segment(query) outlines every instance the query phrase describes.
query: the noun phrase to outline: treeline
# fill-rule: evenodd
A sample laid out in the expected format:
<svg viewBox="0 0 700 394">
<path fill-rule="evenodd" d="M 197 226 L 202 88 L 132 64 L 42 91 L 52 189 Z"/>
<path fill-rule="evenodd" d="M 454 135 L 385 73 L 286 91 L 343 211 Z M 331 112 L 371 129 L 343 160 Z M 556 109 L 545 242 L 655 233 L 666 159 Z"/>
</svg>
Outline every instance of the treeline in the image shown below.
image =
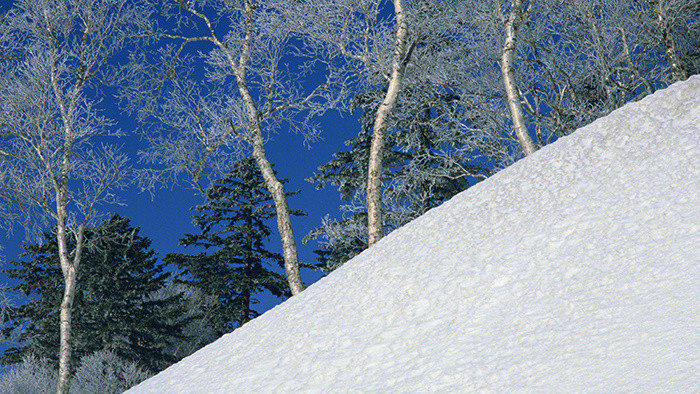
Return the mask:
<svg viewBox="0 0 700 394">
<path fill-rule="evenodd" d="M 168 339 L 152 331 L 153 342 L 139 343 L 139 325 L 124 319 L 102 344 L 85 345 L 87 286 L 98 269 L 118 268 L 120 256 L 97 234 L 117 224 L 137 235 L 120 216 L 98 225 L 99 212 L 119 201 L 119 190 L 136 183 L 144 190 L 180 182 L 201 191 L 209 203 L 244 190 L 237 201 L 269 198 L 261 217 L 276 218 L 282 254 L 267 253 L 256 240 L 270 236 L 258 221 L 219 223 L 215 210 L 232 213 L 226 206 L 206 205 L 196 220 L 203 233 L 185 237 L 185 245 L 221 245 L 217 253 L 197 256 L 172 255 L 166 261 L 185 269 L 205 297 L 214 297 L 221 310 L 218 320 L 210 322 L 218 334 L 256 316 L 250 306 L 255 292 L 264 288 L 278 295 L 297 294 L 304 290 L 288 195 L 265 150 L 277 131 L 299 132 L 311 143 L 321 132 L 317 122 L 329 111 L 361 114 L 360 132 L 348 134 L 348 148 L 308 178 L 319 186 L 337 186 L 344 202 L 342 218 L 326 218 L 305 240 L 318 240 L 319 268 L 329 272 L 402 225 L 501 168 L 593 120 L 700 70 L 700 0 L 487 1 L 475 0 L 238 0 L 185 1 L 115 0 L 17 0 L 0 15 L 0 139 L 0 215 L 4 227 L 21 226 L 29 234 L 43 234 L 44 242 L 25 249 L 41 269 L 13 273 L 29 287 L 19 290 L 43 296 L 24 307 L 26 346 L 58 362 L 58 392 L 66 392 L 77 358 L 105 348 L 154 372 L 161 362 L 177 359 Z M 139 247 L 143 256 L 124 268 L 125 282 L 144 280 L 128 304 L 139 309 L 149 307 L 165 332 L 176 332 L 187 323 L 176 318 L 182 288 L 165 297 L 150 299 L 165 285 L 162 268 L 148 254 L 146 242 Z M 137 131 L 121 132 L 104 106 L 118 107 L 138 121 Z M 113 138 L 142 136 L 139 166 L 131 166 L 128 153 Z M 54 324 L 51 345 L 31 336 L 31 329 Z M 225 288 L 231 266 L 249 290 Z M 50 280 L 54 292 L 51 301 L 30 284 Z M 261 263 L 281 262 L 285 273 L 282 278 Z M 136 357 L 129 346 L 147 347 L 153 355 Z M 39 307 L 53 310 L 50 320 L 37 320 Z M 117 337 L 124 347 L 105 345 Z M 16 362 L 22 351 L 6 353 Z M 238 179 L 235 188 L 224 179 Z"/>
</svg>

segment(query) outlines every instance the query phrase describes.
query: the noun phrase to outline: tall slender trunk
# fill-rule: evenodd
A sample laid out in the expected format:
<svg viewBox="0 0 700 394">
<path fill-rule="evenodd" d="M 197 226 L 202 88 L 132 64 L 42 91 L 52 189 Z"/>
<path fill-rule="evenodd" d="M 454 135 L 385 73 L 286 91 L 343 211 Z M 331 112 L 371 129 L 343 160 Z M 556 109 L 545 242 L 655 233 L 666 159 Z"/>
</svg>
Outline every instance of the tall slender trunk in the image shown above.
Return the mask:
<svg viewBox="0 0 700 394">
<path fill-rule="evenodd" d="M 70 375 L 70 362 L 72 353 L 71 338 L 71 327 L 72 307 L 75 290 L 75 285 L 76 271 L 70 262 L 67 249 L 66 219 L 64 217 L 59 219 L 56 236 L 58 245 L 60 263 L 64 279 L 64 290 L 60 310 L 60 323 L 59 321 L 60 333 L 59 368 L 59 377 L 56 393 L 61 394 L 67 392 Z"/>
<path fill-rule="evenodd" d="M 514 56 L 517 38 L 517 30 L 525 15 L 525 11 L 521 0 L 513 0 L 510 13 L 505 25 L 506 31 L 506 37 L 503 50 L 501 62 L 501 66 L 507 98 L 513 124 L 513 130 L 526 156 L 534 152 L 536 147 L 527 129 L 521 103 L 521 100 L 515 79 L 514 62 Z"/>
<path fill-rule="evenodd" d="M 383 237 L 383 221 L 381 211 L 382 206 L 381 197 L 382 151 L 384 147 L 388 122 L 396 103 L 407 64 L 411 53 L 407 53 L 407 44 L 408 28 L 405 16 L 405 5 L 404 0 L 394 0 L 394 7 L 397 23 L 396 43 L 394 53 L 394 57 L 387 92 L 377 112 L 373 127 L 373 133 L 370 151 L 367 186 L 368 238 L 368 245 L 372 246 Z"/>
<path fill-rule="evenodd" d="M 675 45 L 664 6 L 664 0 L 657 0 L 654 9 L 655 15 L 657 19 L 657 28 L 664 47 L 665 55 L 671 69 L 672 78 L 674 82 L 685 81 L 688 77 L 687 73 L 684 68 Z"/>
<path fill-rule="evenodd" d="M 76 108 L 84 84 L 87 71 L 82 57 L 84 54 L 81 50 L 81 60 L 77 70 L 76 81 L 68 99 L 68 106 L 64 100 L 57 73 L 56 65 L 54 64 L 50 73 L 52 89 L 58 105 L 64 129 L 63 157 L 60 166 L 60 173 L 54 180 L 54 187 L 56 195 L 57 240 L 59 251 L 59 258 L 64 279 L 64 293 L 62 299 L 60 314 L 59 379 L 57 386 L 57 394 L 63 394 L 68 392 L 70 376 L 70 367 L 72 359 L 72 311 L 77 282 L 77 276 L 83 244 L 84 224 L 79 226 L 76 233 L 76 241 L 72 263 L 67 246 L 68 190 L 74 139 L 73 125 Z M 58 58 L 59 43 L 53 42 L 52 50 L 55 58 Z M 81 39 L 81 46 L 85 46 L 89 29 L 86 29 Z M 47 10 L 44 15 L 48 19 Z"/>
<path fill-rule="evenodd" d="M 263 115 L 258 109 L 248 87 L 247 75 L 247 69 L 252 50 L 254 30 L 254 16 L 256 5 L 254 0 L 243 0 L 243 9 L 245 20 L 245 35 L 241 50 L 237 60 L 227 43 L 222 42 L 217 36 L 212 23 L 204 14 L 198 12 L 191 8 L 189 2 L 180 2 L 182 7 L 205 21 L 210 31 L 210 36 L 206 38 L 220 48 L 227 58 L 229 64 L 235 75 L 239 92 L 247 110 L 249 126 L 253 136 L 246 138 L 253 148 L 253 156 L 263 176 L 267 190 L 271 193 L 276 209 L 278 228 L 283 246 L 284 263 L 288 282 L 292 295 L 298 294 L 305 288 L 301 279 L 297 249 L 293 231 L 286 193 L 282 183 L 278 180 L 266 155 L 262 130 L 262 121 Z"/>
<path fill-rule="evenodd" d="M 251 142 L 253 149 L 253 155 L 265 181 L 266 187 L 272 196 L 276 209 L 278 228 L 283 246 L 283 253 L 286 275 L 292 295 L 298 294 L 305 288 L 301 278 L 297 250 L 286 193 L 283 184 L 278 180 L 266 155 L 261 122 L 262 115 L 258 109 L 247 85 L 246 73 L 247 65 L 252 48 L 252 39 L 254 27 L 253 16 L 255 6 L 252 0 L 244 0 L 246 20 L 246 34 L 242 50 L 237 63 L 228 55 L 235 73 L 240 94 L 247 108 L 250 126 L 252 130 Z"/>
<path fill-rule="evenodd" d="M 262 132 L 259 121 L 254 124 L 253 147 L 253 155 L 263 176 L 267 189 L 271 194 L 276 207 L 277 223 L 283 247 L 283 254 L 286 274 L 290 289 L 293 296 L 304 290 L 304 285 L 301 278 L 297 250 L 286 193 L 283 184 L 278 180 L 268 159 L 265 152 Z"/>
<path fill-rule="evenodd" d="M 59 251 L 59 257 L 64 280 L 64 290 L 60 310 L 60 340 L 59 363 L 59 377 L 56 393 L 63 394 L 68 392 L 69 385 L 72 354 L 72 314 L 73 304 L 77 286 L 77 277 L 84 240 L 83 241 L 84 228 L 82 225 L 77 228 L 76 241 L 72 262 L 68 251 L 67 244 L 67 228 L 65 215 L 60 215 L 57 228 L 57 240 Z M 65 213 L 65 205 L 59 209 L 59 213 Z"/>
<path fill-rule="evenodd" d="M 68 393 L 72 355 L 72 312 L 77 283 L 77 275 L 82 251 L 84 227 L 80 225 L 77 230 L 75 247 L 73 253 L 73 261 L 71 261 L 68 249 L 67 221 L 68 187 L 69 173 L 72 151 L 72 130 L 70 126 L 69 116 L 64 115 L 65 129 L 65 138 L 63 155 L 59 177 L 55 180 L 57 229 L 56 236 L 59 253 L 59 258 L 64 280 L 64 291 L 61 304 L 60 316 L 59 376 L 56 394 Z M 60 99 L 58 92 L 56 96 Z M 52 82 L 56 82 L 55 77 Z"/>
<path fill-rule="evenodd" d="M 655 90 L 652 85 L 645 76 L 640 73 L 637 67 L 632 58 L 626 36 L 627 34 L 623 27 L 619 26 L 618 29 L 620 30 L 625 58 L 629 66 L 631 71 L 635 77 L 642 81 L 645 87 L 646 94 L 653 94 Z"/>
<path fill-rule="evenodd" d="M 605 92 L 606 98 L 605 102 L 608 109 L 616 107 L 622 103 L 615 97 L 615 92 L 611 84 L 611 76 L 613 69 L 610 64 L 605 55 L 606 49 L 603 40 L 603 35 L 599 26 L 599 17 L 596 13 L 596 6 L 592 8 L 588 8 L 585 15 L 595 46 L 595 52 L 601 55 L 595 57 L 595 68 L 597 72 L 599 81 L 599 85 L 603 87 Z"/>
<path fill-rule="evenodd" d="M 72 354 L 72 311 L 77 282 L 77 273 L 80 260 L 83 241 L 83 224 L 78 229 L 76 235 L 76 244 L 73 253 L 73 261 L 71 262 L 67 245 L 68 196 L 71 161 L 73 146 L 73 121 L 77 99 L 83 85 L 85 69 L 81 61 L 75 85 L 67 107 L 58 81 L 57 69 L 54 63 L 51 72 L 51 83 L 53 92 L 59 107 L 64 129 L 63 155 L 58 176 L 54 178 L 54 187 L 56 194 L 57 241 L 59 252 L 59 258 L 64 280 L 64 292 L 61 304 L 60 317 L 59 377 L 57 385 L 57 394 L 63 394 L 68 392 Z M 54 42 L 53 53 L 56 58 L 59 44 Z M 83 43 L 86 39 L 84 34 Z"/>
</svg>

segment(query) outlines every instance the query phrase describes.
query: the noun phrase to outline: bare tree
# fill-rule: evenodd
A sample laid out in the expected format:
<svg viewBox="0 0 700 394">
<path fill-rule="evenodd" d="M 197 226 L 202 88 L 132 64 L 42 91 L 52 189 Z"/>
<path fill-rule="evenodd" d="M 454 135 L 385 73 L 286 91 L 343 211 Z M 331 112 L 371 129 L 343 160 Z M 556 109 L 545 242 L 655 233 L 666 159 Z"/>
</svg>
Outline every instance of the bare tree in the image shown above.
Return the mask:
<svg viewBox="0 0 700 394">
<path fill-rule="evenodd" d="M 519 91 L 515 79 L 515 74 L 513 65 L 518 29 L 521 23 L 528 18 L 528 11 L 522 0 L 513 0 L 511 4 L 510 11 L 507 16 L 502 16 L 505 28 L 505 39 L 501 61 L 501 66 L 508 104 L 512 119 L 514 132 L 522 147 L 524 154 L 528 155 L 535 152 L 536 147 L 532 139 L 529 134 L 523 113 Z"/>
<path fill-rule="evenodd" d="M 124 27 L 126 22 L 137 17 L 120 0 L 96 0 L 77 3 L 70 1 L 39 1 L 21 0 L 1 26 L 3 54 L 9 46 L 15 54 L 12 60 L 0 62 L 0 102 L 4 103 L 0 118 L 0 197 L 5 207 L 3 225 L 11 226 L 14 219 L 23 217 L 25 231 L 30 235 L 52 222 L 56 227 L 60 261 L 65 285 L 60 314 L 60 344 L 58 393 L 67 392 L 71 366 L 71 318 L 82 251 L 85 246 L 84 229 L 96 215 L 95 209 L 99 204 L 115 202 L 114 188 L 124 184 L 127 179 L 126 157 L 108 145 L 95 146 L 101 137 L 119 135 L 112 128 L 113 124 L 97 112 L 98 99 L 90 98 L 111 57 L 122 47 L 127 33 Z M 75 240 L 74 247 L 69 247 L 70 232 Z"/>
<path fill-rule="evenodd" d="M 359 209 L 367 213 L 367 233 L 369 245 L 377 242 L 390 227 L 382 212 L 383 200 L 390 184 L 395 184 L 397 180 L 386 179 L 384 152 L 388 134 L 408 130 L 411 142 L 404 147 L 411 150 L 423 144 L 417 128 L 405 128 L 417 114 L 433 110 L 430 105 L 441 105 L 434 98 L 449 97 L 455 108 L 459 107 L 462 111 L 471 106 L 472 97 L 462 93 L 461 85 L 469 78 L 466 46 L 467 36 L 474 36 L 459 10 L 462 1 L 443 1 L 425 0 L 412 2 L 396 1 L 392 3 L 376 0 L 353 1 L 349 0 L 299 1 L 302 11 L 297 19 L 309 21 L 300 28 L 313 39 L 314 45 L 332 48 L 342 55 L 344 66 L 353 73 L 357 91 L 355 99 L 362 102 L 363 112 L 372 111 L 372 138 L 366 172 L 366 184 L 356 190 L 362 195 L 363 204 L 354 204 L 350 211 Z M 470 124 L 454 111 L 445 111 L 435 121 L 443 125 L 438 141 L 433 141 L 437 146 L 443 143 L 451 144 L 458 140 L 469 142 L 456 149 L 473 152 L 487 145 L 482 143 L 493 135 L 490 131 L 486 132 L 474 123 Z"/>
<path fill-rule="evenodd" d="M 669 63 L 672 73 L 674 81 L 684 81 L 688 76 L 681 61 L 672 36 L 668 15 L 667 6 L 669 2 L 661 0 L 653 0 L 649 2 L 653 9 L 656 17 L 658 33 L 663 43 L 665 51 L 666 58 Z"/>
<path fill-rule="evenodd" d="M 687 52 L 689 48 L 679 48 L 679 39 L 686 41 L 695 39 L 696 44 L 699 35 L 697 31 L 699 22 L 697 16 L 700 11 L 700 1 L 694 0 L 645 0 L 652 11 L 654 23 L 649 23 L 649 30 L 654 31 L 656 40 L 661 45 L 674 82 L 685 80 L 689 75 L 688 64 L 682 58 L 682 52 Z M 697 44 L 691 49 L 698 58 Z"/>
<path fill-rule="evenodd" d="M 523 27 L 520 77 L 522 82 L 523 104 L 526 118 L 533 124 L 540 144 L 547 144 L 553 137 L 565 135 L 625 104 L 649 94 L 683 76 L 674 71 L 674 62 L 668 57 L 667 46 L 672 45 L 679 58 L 676 62 L 689 70 L 694 69 L 689 59 L 698 38 L 697 24 L 691 16 L 700 11 L 700 1 L 663 1 L 668 23 L 667 35 L 658 29 L 657 13 L 646 1 L 602 0 L 585 2 L 540 0 L 536 4 L 536 12 Z M 667 44 L 670 36 L 672 44 Z"/>
<path fill-rule="evenodd" d="M 160 63 L 147 65 L 145 56 L 132 63 L 133 79 L 140 81 L 131 91 L 129 99 L 133 106 L 137 107 L 143 121 L 153 123 L 146 130 L 152 143 L 147 155 L 165 165 L 167 171 L 177 176 L 184 172 L 193 186 L 202 191 L 207 187 L 205 181 L 208 176 L 225 174 L 235 160 L 248 152 L 254 157 L 276 206 L 277 222 L 282 243 L 286 274 L 292 294 L 297 294 L 305 288 L 300 275 L 297 249 L 286 193 L 273 168 L 266 152 L 266 141 L 270 133 L 279 130 L 283 125 L 301 133 L 308 139 L 314 139 L 317 131 L 310 120 L 343 101 L 345 75 L 335 73 L 331 54 L 304 44 L 304 37 L 293 30 L 292 16 L 288 2 L 244 0 L 198 3 L 181 0 L 165 1 L 163 11 L 169 22 L 177 24 L 174 28 L 144 26 L 148 35 L 173 44 L 162 48 Z M 205 77 L 197 79 L 197 68 L 185 64 L 200 64 L 208 69 Z M 299 77 L 317 76 L 318 83 L 301 83 Z M 291 58 L 300 65 L 294 66 L 287 63 Z M 195 29 L 197 34 L 187 34 Z"/>
<path fill-rule="evenodd" d="M 331 48 L 342 55 L 344 66 L 356 75 L 356 84 L 364 89 L 375 91 L 378 102 L 373 123 L 365 192 L 366 196 L 367 226 L 368 245 L 372 246 L 382 238 L 384 230 L 384 221 L 382 217 L 382 192 L 383 156 L 388 130 L 391 126 L 394 109 L 399 101 L 408 64 L 412 62 L 412 55 L 418 40 L 416 10 L 409 9 L 404 0 L 393 0 L 393 19 L 385 20 L 379 15 L 383 12 L 382 2 L 375 0 L 361 1 L 307 1 L 300 5 L 301 12 L 298 19 L 309 21 L 301 29 L 312 38 L 315 45 Z"/>
<path fill-rule="evenodd" d="M 461 117 L 450 114 L 447 130 L 424 145 L 459 142 L 460 152 L 501 167 L 604 115 L 627 102 L 642 97 L 669 82 L 663 75 L 671 70 L 662 63 L 665 52 L 651 49 L 659 46 L 655 19 L 649 17 L 649 7 L 623 0 L 570 1 L 554 0 L 439 1 L 406 2 L 409 31 L 407 43 L 411 57 L 402 77 L 402 88 L 382 138 L 407 131 L 402 128 L 419 118 L 426 108 L 416 108 L 416 103 L 428 103 L 428 113 L 437 114 L 439 105 L 424 98 L 441 91 L 462 109 Z M 414 180 L 427 181 L 432 176 L 418 164 L 435 159 L 429 155 L 417 156 L 406 163 L 410 177 L 384 168 L 380 179 L 381 199 L 370 209 L 370 185 L 350 188 L 357 176 L 368 177 L 366 172 L 354 169 L 357 165 L 367 169 L 367 155 L 360 154 L 362 134 L 352 142 L 354 151 L 341 153 L 313 179 L 322 185 L 327 182 L 337 184 L 343 200 L 350 203 L 342 207 L 343 219 L 337 222 L 328 218 L 305 239 L 325 237 L 323 261 L 332 262 L 324 268 L 332 269 L 367 246 L 357 231 L 381 203 L 383 210 L 374 227 L 387 232 L 411 218 L 421 203 L 405 192 Z M 387 1 L 316 1 L 304 2 L 313 35 L 325 44 L 334 45 L 357 72 L 361 93 L 356 96 L 364 111 L 379 114 L 387 97 L 399 21 L 387 17 Z M 673 27 L 675 45 L 688 53 L 692 46 L 698 1 L 666 0 L 665 6 Z M 401 142 L 401 153 L 413 152 L 421 143 Z M 433 167 L 448 173 L 449 162 Z M 385 148 L 381 167 L 388 167 Z M 329 253 L 336 253 L 340 260 L 328 260 Z M 471 176 L 467 170 L 449 176 Z M 356 162 L 348 162 L 348 156 L 354 152 Z M 408 138 L 421 141 L 419 132 Z M 432 123 L 446 121 L 442 115 Z M 449 15 L 441 14 L 439 10 L 450 10 Z M 460 133 L 469 137 L 460 140 Z"/>
<path fill-rule="evenodd" d="M 396 35 L 394 52 L 387 90 L 383 100 L 377 111 L 373 128 L 373 136 L 370 149 L 367 188 L 368 234 L 368 245 L 371 246 L 380 240 L 383 234 L 383 223 L 381 215 L 381 189 L 382 155 L 388 124 L 388 120 L 396 104 L 407 64 L 410 60 L 410 49 L 408 45 L 408 26 L 406 15 L 407 11 L 404 0 L 393 0 L 396 19 Z"/>
<path fill-rule="evenodd" d="M 683 76 L 674 70 L 672 64 L 681 64 L 685 70 L 697 70 L 698 21 L 693 17 L 700 9 L 700 1 L 662 0 L 668 29 L 659 28 L 657 1 L 597 0 L 593 1 L 557 0 L 518 1 L 512 0 L 499 0 L 487 2 L 463 0 L 462 17 L 475 31 L 475 38 L 465 44 L 464 59 L 475 66 L 468 73 L 472 80 L 463 81 L 462 97 L 472 96 L 471 106 L 481 119 L 488 119 L 492 129 L 501 128 L 504 139 L 513 134 L 503 126 L 512 124 L 516 132 L 510 146 L 519 146 L 517 154 L 528 153 L 524 146 L 541 146 L 569 133 L 632 100 L 636 100 Z M 673 61 L 667 49 L 672 45 L 680 60 Z"/>
</svg>

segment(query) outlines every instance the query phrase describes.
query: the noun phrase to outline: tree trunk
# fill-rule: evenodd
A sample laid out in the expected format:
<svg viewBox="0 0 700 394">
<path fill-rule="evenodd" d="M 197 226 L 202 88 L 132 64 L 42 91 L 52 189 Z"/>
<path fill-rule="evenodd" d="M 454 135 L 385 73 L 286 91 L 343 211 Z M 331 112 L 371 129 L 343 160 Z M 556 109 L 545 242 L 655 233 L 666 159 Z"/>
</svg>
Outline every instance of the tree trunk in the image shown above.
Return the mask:
<svg viewBox="0 0 700 394">
<path fill-rule="evenodd" d="M 658 33 L 664 46 L 665 55 L 671 69 L 672 77 L 674 82 L 685 81 L 688 77 L 687 73 L 685 70 L 678 54 L 669 25 L 668 19 L 664 7 L 664 0 L 658 0 L 653 8 L 657 19 Z"/>
<path fill-rule="evenodd" d="M 77 275 L 83 240 L 83 224 L 78 229 L 76 235 L 76 243 L 72 263 L 70 259 L 67 247 L 68 187 L 73 145 L 73 120 L 77 98 L 83 83 L 85 69 L 81 61 L 72 97 L 67 107 L 64 101 L 59 84 L 55 64 L 50 73 L 52 89 L 59 107 L 64 129 L 63 155 L 58 176 L 54 181 L 54 187 L 56 195 L 57 242 L 59 250 L 59 258 L 64 279 L 64 292 L 61 305 L 60 316 L 59 380 L 57 386 L 57 394 L 63 394 L 68 392 L 72 354 L 71 333 L 72 311 L 77 282 Z M 57 52 L 60 45 L 53 43 L 53 54 L 57 58 Z"/>
<path fill-rule="evenodd" d="M 283 246 L 283 253 L 285 265 L 285 270 L 290 289 L 293 296 L 304 290 L 304 286 L 301 278 L 296 244 L 292 227 L 286 192 L 283 185 L 276 177 L 270 163 L 265 154 L 264 143 L 262 132 L 259 122 L 254 124 L 253 148 L 253 155 L 264 178 L 267 189 L 271 193 L 276 209 L 278 228 Z M 247 97 L 252 100 L 248 92 Z"/>
<path fill-rule="evenodd" d="M 368 246 L 372 246 L 383 237 L 383 221 L 381 213 L 382 204 L 381 197 L 382 151 L 384 146 L 388 121 L 393 111 L 401 88 L 401 84 L 409 58 L 407 51 L 407 44 L 408 28 L 405 16 L 405 5 L 404 0 L 394 0 L 394 7 L 397 23 L 396 43 L 393 62 L 387 92 L 377 112 L 373 127 L 373 133 L 370 151 L 368 172 L 367 189 L 368 235 Z"/>
<path fill-rule="evenodd" d="M 506 22 L 506 37 L 503 50 L 502 57 L 501 69 L 503 76 L 507 99 L 512 119 L 514 132 L 522 147 L 523 151 L 526 156 L 534 152 L 536 147 L 527 129 L 524 117 L 519 93 L 515 79 L 514 62 L 514 55 L 517 38 L 517 30 L 524 17 L 525 11 L 521 0 L 513 0 L 510 14 Z"/>
<path fill-rule="evenodd" d="M 239 91 L 248 111 L 249 126 L 252 130 L 251 142 L 253 149 L 253 155 L 265 181 L 266 187 L 272 196 L 276 209 L 278 228 L 283 246 L 283 252 L 286 275 L 292 295 L 300 293 L 304 288 L 300 273 L 297 249 L 293 231 L 286 193 L 283 184 L 278 180 L 266 155 L 265 150 L 261 122 L 262 117 L 248 88 L 246 74 L 246 70 L 252 47 L 252 38 L 254 30 L 253 15 L 255 6 L 251 0 L 245 0 L 246 34 L 242 50 L 237 64 L 228 51 L 229 60 L 235 72 Z M 225 50 L 225 46 L 217 40 L 216 43 Z"/>
<path fill-rule="evenodd" d="M 67 249 L 67 233 L 66 216 L 59 217 L 57 229 L 57 240 L 59 251 L 59 257 L 64 279 L 64 290 L 60 312 L 60 340 L 59 363 L 59 378 L 57 388 L 57 394 L 63 394 L 68 392 L 72 354 L 72 310 L 77 284 L 77 275 L 82 251 L 84 227 L 82 225 L 77 229 L 75 250 L 72 263 Z M 65 213 L 65 205 L 63 209 L 59 208 L 59 213 L 61 210 Z"/>
<path fill-rule="evenodd" d="M 291 222 L 286 192 L 282 184 L 276 177 L 265 152 L 261 121 L 263 116 L 258 109 L 248 87 L 247 75 L 247 66 L 252 52 L 253 36 L 255 32 L 254 19 L 254 14 L 256 6 L 254 0 L 243 0 L 243 11 L 245 19 L 245 36 L 239 56 L 235 58 L 227 43 L 222 42 L 217 36 L 208 18 L 190 7 L 189 2 L 180 2 L 182 7 L 205 21 L 211 33 L 206 39 L 218 46 L 225 55 L 235 75 L 239 92 L 247 110 L 249 125 L 252 135 L 245 140 L 252 145 L 254 158 L 263 176 L 267 190 L 271 193 L 276 209 L 278 228 L 283 246 L 283 253 L 286 273 L 292 296 L 299 293 L 305 289 L 300 274 L 297 249 Z"/>
</svg>

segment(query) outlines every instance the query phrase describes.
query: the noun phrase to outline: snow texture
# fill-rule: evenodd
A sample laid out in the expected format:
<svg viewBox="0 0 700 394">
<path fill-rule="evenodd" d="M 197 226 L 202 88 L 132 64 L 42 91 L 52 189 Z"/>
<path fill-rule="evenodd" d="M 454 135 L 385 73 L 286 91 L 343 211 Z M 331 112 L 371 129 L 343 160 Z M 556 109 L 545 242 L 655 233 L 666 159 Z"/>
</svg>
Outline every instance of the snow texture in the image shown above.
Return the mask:
<svg viewBox="0 0 700 394">
<path fill-rule="evenodd" d="M 527 157 L 399 229 L 310 288 L 134 388 L 131 393 L 362 392 L 548 391 L 563 392 L 699 392 L 699 343 L 698 270 L 700 243 L 700 164 L 698 160 L 700 113 L 700 75 L 626 106 Z"/>
</svg>

